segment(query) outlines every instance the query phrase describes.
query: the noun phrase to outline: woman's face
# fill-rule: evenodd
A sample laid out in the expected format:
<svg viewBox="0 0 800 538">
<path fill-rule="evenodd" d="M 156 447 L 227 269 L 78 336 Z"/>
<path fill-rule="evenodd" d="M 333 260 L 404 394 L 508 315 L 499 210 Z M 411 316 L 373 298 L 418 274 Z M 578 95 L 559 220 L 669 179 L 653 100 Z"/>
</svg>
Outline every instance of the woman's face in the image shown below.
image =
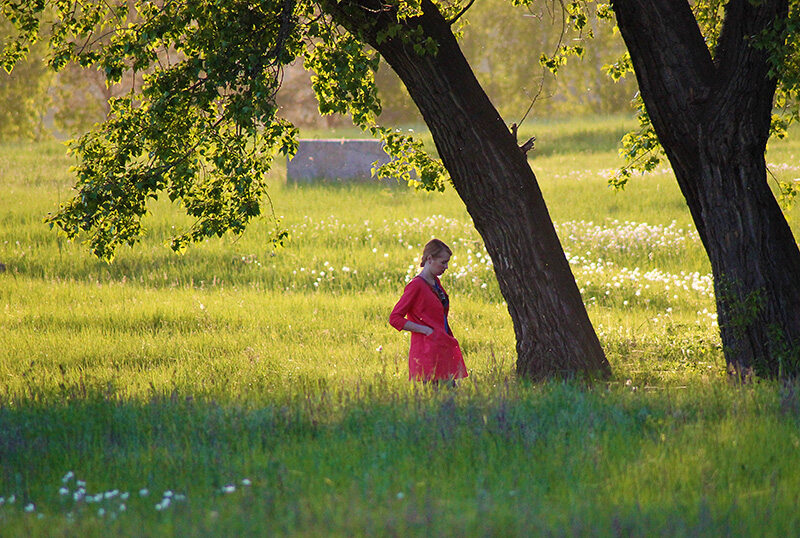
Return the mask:
<svg viewBox="0 0 800 538">
<path fill-rule="evenodd" d="M 428 258 L 426 265 L 428 265 L 430 273 L 438 277 L 445 272 L 448 267 L 448 265 L 450 258 L 450 254 L 444 253 L 439 256 L 432 256 Z"/>
</svg>

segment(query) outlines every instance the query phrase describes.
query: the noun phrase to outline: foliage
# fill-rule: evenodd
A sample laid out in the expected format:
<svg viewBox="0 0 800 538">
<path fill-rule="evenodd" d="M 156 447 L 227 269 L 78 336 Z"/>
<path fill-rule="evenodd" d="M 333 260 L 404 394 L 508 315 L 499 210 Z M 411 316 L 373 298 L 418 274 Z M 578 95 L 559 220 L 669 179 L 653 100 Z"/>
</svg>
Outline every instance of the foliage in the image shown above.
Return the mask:
<svg viewBox="0 0 800 538">
<path fill-rule="evenodd" d="M 375 123 L 380 108 L 372 75 L 378 60 L 357 39 L 330 23 L 314 3 L 289 0 L 256 3 L 240 0 L 210 3 L 200 0 L 72 3 L 68 1 L 22 5 L 4 0 L 4 12 L 19 27 L 19 35 L 7 47 L 7 62 L 10 66 L 38 33 L 40 21 L 49 20 L 50 65 L 58 71 L 73 62 L 102 69 L 109 83 L 119 83 L 125 72 L 142 73 L 142 85 L 110 100 L 107 120 L 70 145 L 71 152 L 78 157 L 76 195 L 47 220 L 73 238 L 85 233 L 91 249 L 97 256 L 110 261 L 119 245 L 137 243 L 142 233 L 141 218 L 148 212 L 147 201 L 164 193 L 174 202 L 180 203 L 195 222 L 172 238 L 173 249 L 183 251 L 189 243 L 230 231 L 239 235 L 253 218 L 258 217 L 267 191 L 265 176 L 276 153 L 292 156 L 296 149 L 297 128 L 279 116 L 275 100 L 284 67 L 302 55 L 315 76 L 313 84 L 323 113 L 350 113 L 356 125 L 387 140 L 387 150 L 406 160 L 409 171 L 415 168 L 421 185 L 440 189 L 445 171 L 422 152 L 420 145 Z M 274 240 L 279 245 L 285 234 L 276 226 Z M 390 173 L 404 172 L 396 162 Z"/>
</svg>

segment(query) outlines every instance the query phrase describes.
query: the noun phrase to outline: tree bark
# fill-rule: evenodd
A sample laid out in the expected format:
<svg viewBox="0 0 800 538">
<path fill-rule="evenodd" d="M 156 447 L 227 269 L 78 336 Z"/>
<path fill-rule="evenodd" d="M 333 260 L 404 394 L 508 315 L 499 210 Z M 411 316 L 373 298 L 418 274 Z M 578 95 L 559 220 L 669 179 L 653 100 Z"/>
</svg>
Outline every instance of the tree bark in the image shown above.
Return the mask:
<svg viewBox="0 0 800 538">
<path fill-rule="evenodd" d="M 776 81 L 770 78 L 767 53 L 752 46 L 751 38 L 787 13 L 787 0 L 766 0 L 756 3 L 745 0 L 731 0 L 727 5 L 722 33 L 712 59 L 687 1 L 615 0 L 611 1 L 623 39 L 629 51 L 643 99 L 657 135 L 669 159 L 712 265 L 721 338 L 729 372 L 741 379 L 753 373 L 771 378 L 800 375 L 800 252 L 786 220 L 768 186 L 764 154 L 767 142 Z"/>
<path fill-rule="evenodd" d="M 421 55 L 415 52 L 412 44 L 400 37 L 377 42 L 376 31 L 388 24 L 397 24 L 397 19 L 385 12 L 360 21 L 357 10 L 337 17 L 339 23 L 362 36 L 377 49 L 402 80 L 430 129 L 439 154 L 489 253 L 515 329 L 518 375 L 532 379 L 581 375 L 606 376 L 610 368 L 591 323 L 532 170 L 509 130 L 479 84 L 459 48 L 448 23 L 430 0 L 422 0 L 423 14 L 402 23 L 407 29 L 420 27 L 425 38 L 433 38 L 438 46 L 436 55 Z"/>
</svg>

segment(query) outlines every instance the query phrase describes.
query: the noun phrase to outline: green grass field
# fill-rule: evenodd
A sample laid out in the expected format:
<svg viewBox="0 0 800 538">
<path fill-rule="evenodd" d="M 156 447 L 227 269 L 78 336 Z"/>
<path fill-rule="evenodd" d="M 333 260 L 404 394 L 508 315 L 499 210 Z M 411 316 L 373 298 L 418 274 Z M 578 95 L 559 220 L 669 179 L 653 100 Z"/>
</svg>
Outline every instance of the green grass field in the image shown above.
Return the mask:
<svg viewBox="0 0 800 538">
<path fill-rule="evenodd" d="M 243 237 L 208 241 L 176 256 L 166 244 L 174 229 L 192 224 L 165 203 L 154 204 L 146 239 L 134 249 L 123 249 L 111 266 L 92 258 L 81 243 L 68 242 L 42 224 L 42 218 L 70 195 L 69 161 L 59 143 L 0 145 L 0 259 L 7 267 L 0 275 L 0 536 L 461 535 L 719 536 L 730 535 L 788 536 L 800 531 L 800 387 L 766 382 L 739 387 L 728 384 L 718 336 L 709 264 L 669 169 L 634 179 L 622 193 L 606 187 L 607 176 L 620 164 L 615 143 L 633 121 L 616 118 L 530 125 L 539 147 L 530 160 L 613 371 L 611 380 L 587 386 L 559 383 L 531 384 L 514 378 L 514 333 L 486 252 L 462 203 L 451 189 L 444 194 L 420 193 L 389 184 L 286 186 L 277 167 L 270 197 L 292 239 L 287 249 L 270 252 L 268 218 L 254 223 Z M 435 235 L 455 250 L 443 282 L 451 295 L 451 321 L 471 374 L 456 390 L 434 391 L 407 381 L 408 336 L 388 326 L 388 314 L 415 268 L 421 246 Z M 774 143 L 766 158 L 778 179 L 800 178 L 800 140 Z M 786 213 L 796 237 L 800 236 L 800 209 Z"/>
</svg>

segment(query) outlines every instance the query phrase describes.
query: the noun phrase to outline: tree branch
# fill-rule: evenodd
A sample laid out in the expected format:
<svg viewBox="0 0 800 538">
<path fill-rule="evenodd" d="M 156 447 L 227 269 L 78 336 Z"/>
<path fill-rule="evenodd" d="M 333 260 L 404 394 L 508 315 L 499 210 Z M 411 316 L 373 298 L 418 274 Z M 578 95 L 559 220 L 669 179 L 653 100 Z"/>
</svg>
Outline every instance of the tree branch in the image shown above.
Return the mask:
<svg viewBox="0 0 800 538">
<path fill-rule="evenodd" d="M 451 24 L 451 26 L 456 22 L 471 8 L 475 1 L 476 0 L 470 0 L 466 6 L 458 13 L 451 19 L 447 21 L 450 26 Z"/>
</svg>

